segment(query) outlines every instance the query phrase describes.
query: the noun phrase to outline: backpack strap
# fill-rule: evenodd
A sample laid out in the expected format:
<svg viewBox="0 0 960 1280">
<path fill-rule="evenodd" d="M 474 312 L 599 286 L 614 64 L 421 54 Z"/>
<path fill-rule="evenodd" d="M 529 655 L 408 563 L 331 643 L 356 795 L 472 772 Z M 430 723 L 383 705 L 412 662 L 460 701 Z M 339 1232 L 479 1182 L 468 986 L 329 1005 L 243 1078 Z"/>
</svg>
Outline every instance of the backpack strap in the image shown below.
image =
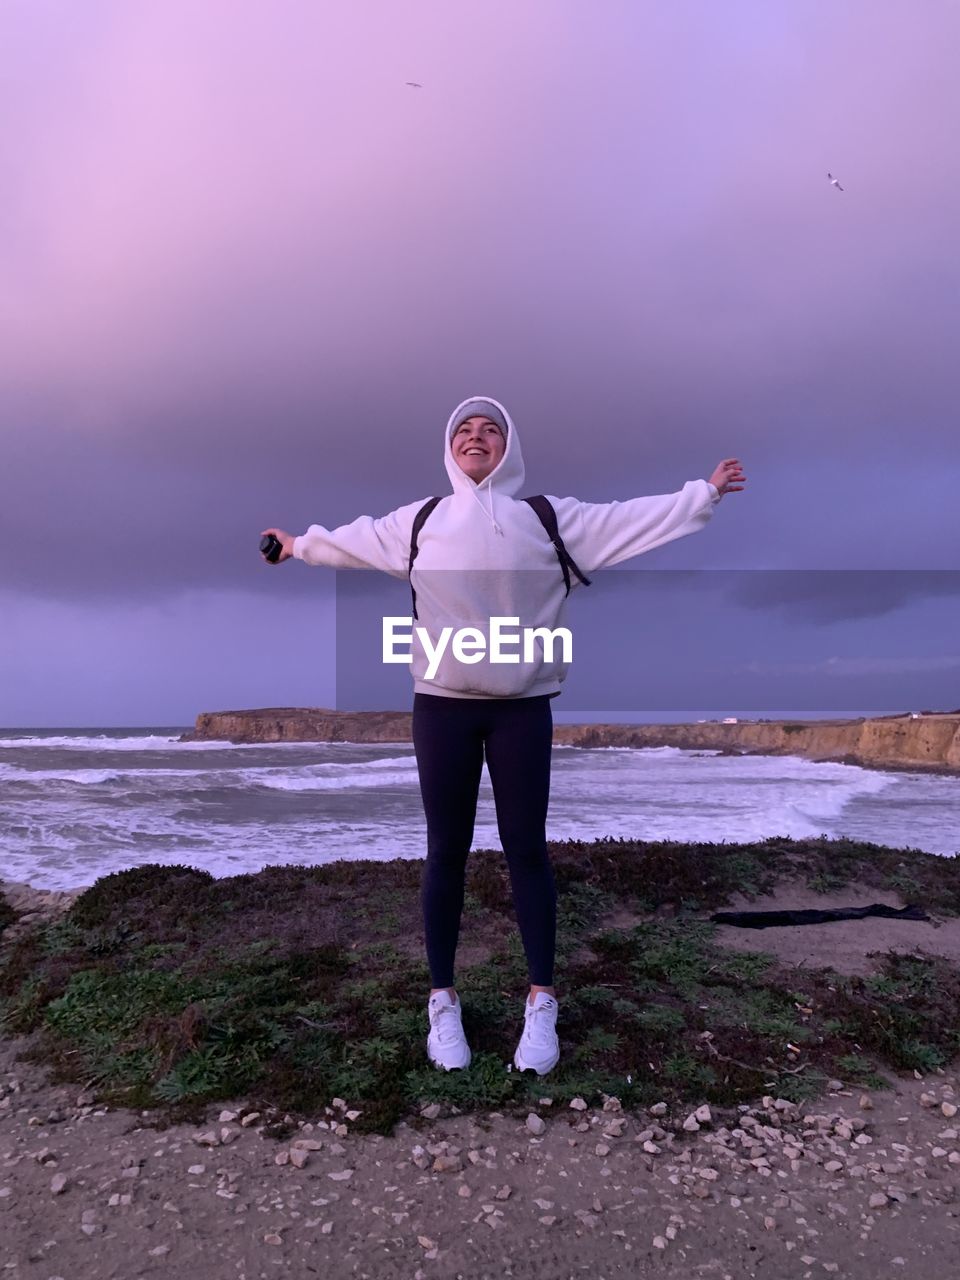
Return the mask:
<svg viewBox="0 0 960 1280">
<path fill-rule="evenodd" d="M 555 510 L 544 494 L 523 498 L 533 509 L 554 546 L 561 566 L 567 595 L 571 589 L 570 570 L 585 585 L 590 585 L 590 581 L 582 572 L 570 556 L 560 535 Z M 440 501 L 441 497 L 433 497 L 424 504 L 415 516 L 412 528 L 408 572 L 408 580 L 418 553 L 418 536 L 426 520 Z M 411 581 L 412 613 L 414 621 L 418 618 L 416 607 L 416 594 Z"/>
<path fill-rule="evenodd" d="M 411 574 L 414 562 L 418 554 L 418 537 L 424 523 L 441 499 L 438 495 L 429 499 L 417 513 L 412 526 L 408 571 L 408 581 Z M 418 617 L 416 607 L 416 594 L 411 581 L 412 610 L 412 616 L 415 621 Z"/>
<path fill-rule="evenodd" d="M 590 581 L 580 570 L 569 554 L 560 535 L 555 511 L 552 505 L 543 494 L 523 498 L 535 512 L 554 546 L 562 569 L 567 596 L 571 591 L 570 569 L 584 585 L 590 585 Z"/>
</svg>

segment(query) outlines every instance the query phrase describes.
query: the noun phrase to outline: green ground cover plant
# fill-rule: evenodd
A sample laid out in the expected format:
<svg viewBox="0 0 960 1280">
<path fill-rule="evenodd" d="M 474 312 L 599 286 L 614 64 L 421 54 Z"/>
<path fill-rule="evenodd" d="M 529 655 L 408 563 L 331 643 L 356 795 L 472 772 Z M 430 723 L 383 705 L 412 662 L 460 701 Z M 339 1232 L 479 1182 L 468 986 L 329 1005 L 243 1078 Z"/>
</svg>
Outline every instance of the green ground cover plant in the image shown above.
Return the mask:
<svg viewBox="0 0 960 1280">
<path fill-rule="evenodd" d="M 612 1093 L 628 1108 L 662 1099 L 732 1105 L 770 1092 L 799 1101 L 817 1096 L 834 1076 L 865 1085 L 882 1083 L 884 1070 L 932 1070 L 960 1053 L 960 972 L 939 957 L 888 954 L 870 978 L 847 977 L 828 969 L 784 969 L 762 949 L 736 952 L 719 946 L 709 914 L 730 904 L 735 892 L 748 898 L 791 882 L 882 887 L 897 875 L 911 886 L 911 899 L 943 914 L 960 914 L 960 860 L 845 840 L 772 840 L 752 844 L 644 842 L 616 839 L 559 842 L 550 846 L 558 892 L 557 985 L 561 1000 L 561 1064 L 544 1080 L 508 1069 L 520 1030 L 527 975 L 502 854 L 481 850 L 470 855 L 457 982 L 474 1059 L 466 1072 L 438 1073 L 425 1059 L 427 975 L 419 903 L 421 864 L 411 860 L 278 867 L 222 880 L 188 866 L 147 866 L 105 876 L 77 899 L 67 914 L 0 944 L 0 1031 L 34 1036 L 32 1056 L 53 1066 L 55 1078 L 95 1086 L 102 1100 L 172 1119 L 200 1118 L 207 1103 L 243 1098 L 260 1108 L 294 1116 L 314 1115 L 337 1096 L 362 1113 L 354 1129 L 385 1133 L 426 1099 L 472 1110 L 529 1106 L 547 1092 L 560 1105 L 578 1095 L 593 1103 Z"/>
<path fill-rule="evenodd" d="M 8 903 L 0 894 L 0 938 L 6 928 L 14 923 L 17 918 L 17 914 Z"/>
</svg>

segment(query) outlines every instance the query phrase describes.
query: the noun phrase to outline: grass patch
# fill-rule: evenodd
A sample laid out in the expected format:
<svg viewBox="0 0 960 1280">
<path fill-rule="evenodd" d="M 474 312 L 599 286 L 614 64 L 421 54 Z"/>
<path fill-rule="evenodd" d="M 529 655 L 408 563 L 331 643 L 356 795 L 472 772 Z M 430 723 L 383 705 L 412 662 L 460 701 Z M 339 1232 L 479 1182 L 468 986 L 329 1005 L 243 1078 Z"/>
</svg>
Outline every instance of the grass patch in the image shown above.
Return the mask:
<svg viewBox="0 0 960 1280">
<path fill-rule="evenodd" d="M 2 937 L 4 930 L 16 922 L 18 915 L 9 904 L 1 892 L 0 895 L 0 937 Z"/>
<path fill-rule="evenodd" d="M 546 1091 L 561 1104 L 578 1094 L 593 1103 L 614 1092 L 627 1108 L 657 1100 L 735 1105 L 771 1091 L 797 1101 L 814 1097 L 833 1076 L 864 1085 L 883 1081 L 882 1069 L 931 1071 L 960 1053 L 960 976 L 940 959 L 889 955 L 871 978 L 846 978 L 827 970 L 784 972 L 770 954 L 721 949 L 706 914 L 729 903 L 733 894 L 769 893 L 778 882 L 882 884 L 894 874 L 916 887 L 914 900 L 944 912 L 960 908 L 960 861 L 853 841 L 775 839 L 748 845 L 606 840 L 556 843 L 551 850 L 558 895 L 557 970 L 563 1057 L 548 1079 L 507 1071 L 520 1032 L 527 972 L 502 855 L 484 851 L 470 856 L 464 929 L 488 959 L 457 972 L 466 1030 L 474 1055 L 468 1072 L 438 1073 L 425 1060 L 427 972 L 422 946 L 419 862 L 338 862 L 319 868 L 277 867 L 220 881 L 189 867 L 146 866 L 105 877 L 75 901 L 67 914 L 0 945 L 0 1027 L 11 1033 L 40 1032 L 32 1056 L 53 1066 L 55 1079 L 95 1083 L 105 1102 L 184 1118 L 210 1102 L 243 1098 L 269 1113 L 314 1116 L 337 1095 L 361 1112 L 359 1130 L 386 1132 L 425 1101 L 449 1102 L 462 1110 L 529 1107 Z"/>
</svg>

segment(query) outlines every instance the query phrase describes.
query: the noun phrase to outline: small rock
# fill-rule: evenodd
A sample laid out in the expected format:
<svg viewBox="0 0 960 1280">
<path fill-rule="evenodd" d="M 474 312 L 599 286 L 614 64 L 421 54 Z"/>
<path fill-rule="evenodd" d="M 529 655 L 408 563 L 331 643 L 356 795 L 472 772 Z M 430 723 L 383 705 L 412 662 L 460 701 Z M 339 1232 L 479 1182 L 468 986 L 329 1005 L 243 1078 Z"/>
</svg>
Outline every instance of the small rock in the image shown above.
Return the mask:
<svg viewBox="0 0 960 1280">
<path fill-rule="evenodd" d="M 533 1135 L 540 1135 L 544 1133 L 545 1129 L 545 1124 L 542 1118 L 534 1113 L 529 1113 L 526 1119 L 526 1127 Z"/>
</svg>

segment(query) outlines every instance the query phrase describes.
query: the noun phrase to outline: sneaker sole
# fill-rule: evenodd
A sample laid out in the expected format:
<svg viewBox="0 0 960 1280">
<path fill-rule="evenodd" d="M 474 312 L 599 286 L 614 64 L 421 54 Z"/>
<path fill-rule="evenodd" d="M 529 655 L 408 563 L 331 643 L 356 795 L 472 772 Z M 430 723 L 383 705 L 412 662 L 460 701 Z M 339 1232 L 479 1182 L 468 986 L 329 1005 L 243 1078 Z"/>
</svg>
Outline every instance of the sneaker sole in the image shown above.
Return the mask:
<svg viewBox="0 0 960 1280">
<path fill-rule="evenodd" d="M 521 1072 L 528 1071 L 534 1071 L 539 1077 L 547 1074 L 554 1069 L 559 1061 L 559 1053 L 550 1065 L 541 1070 L 532 1065 L 523 1064 L 518 1051 L 515 1055 L 513 1061 L 516 1069 Z"/>
<path fill-rule="evenodd" d="M 428 1053 L 428 1060 L 436 1069 L 449 1071 L 456 1070 L 464 1070 L 469 1066 L 472 1059 L 472 1054 L 464 1064 L 456 1066 L 449 1066 L 433 1058 Z"/>
</svg>

